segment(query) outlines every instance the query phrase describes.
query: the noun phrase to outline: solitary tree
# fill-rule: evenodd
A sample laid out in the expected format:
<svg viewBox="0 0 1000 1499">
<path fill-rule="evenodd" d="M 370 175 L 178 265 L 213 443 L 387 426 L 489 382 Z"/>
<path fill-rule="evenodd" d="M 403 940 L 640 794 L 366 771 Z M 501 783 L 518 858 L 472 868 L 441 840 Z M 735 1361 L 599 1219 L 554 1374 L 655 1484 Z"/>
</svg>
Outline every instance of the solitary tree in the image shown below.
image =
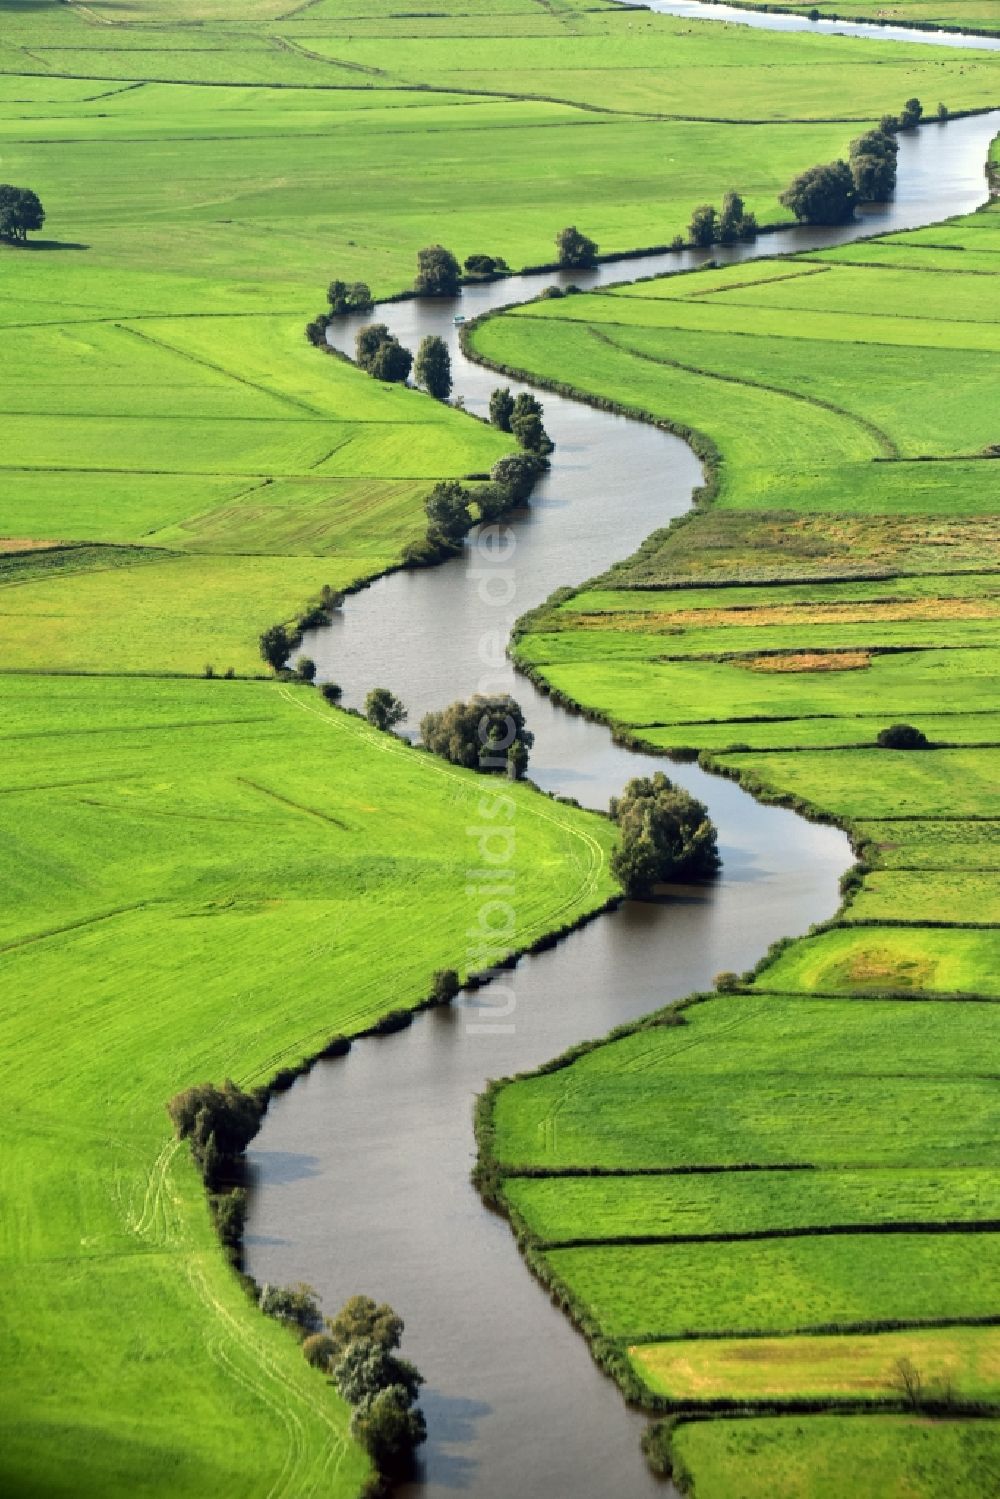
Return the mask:
<svg viewBox="0 0 1000 1499">
<path fill-rule="evenodd" d="M 421 739 L 426 747 L 452 763 L 485 772 L 504 772 L 512 779 L 519 779 L 525 772 L 533 736 L 526 727 L 521 706 L 508 694 L 488 695 L 476 694 L 468 702 L 456 701 L 443 710 L 426 714 L 420 724 Z"/>
<path fill-rule="evenodd" d="M 682 788 L 676 786 L 660 771 L 651 777 L 633 779 L 627 784 L 621 797 L 612 799 L 610 806 L 611 816 L 619 825 L 622 840 L 612 856 L 612 871 L 630 894 L 648 894 L 655 884 L 672 879 L 710 875 L 718 869 L 717 834 L 705 806 Z"/>
<path fill-rule="evenodd" d="M 367 283 L 361 282 L 347 283 L 342 280 L 334 280 L 329 285 L 328 298 L 332 315 L 345 315 L 350 313 L 367 312 L 373 308 L 374 303 L 370 288 Z"/>
<path fill-rule="evenodd" d="M 420 250 L 417 257 L 418 265 L 414 288 L 419 295 L 434 296 L 454 296 L 459 292 L 461 269 L 455 256 L 441 245 L 433 245 Z"/>
<path fill-rule="evenodd" d="M 843 160 L 827 164 L 815 166 L 798 175 L 780 197 L 780 202 L 791 210 L 799 221 L 812 224 L 831 225 L 847 222 L 853 217 L 858 197 L 850 167 Z"/>
<path fill-rule="evenodd" d="M 264 631 L 259 638 L 259 643 L 261 658 L 275 671 L 282 670 L 286 665 L 293 644 L 284 625 L 277 624 Z"/>
<path fill-rule="evenodd" d="M 439 400 L 446 400 L 452 389 L 451 361 L 448 348 L 443 339 L 435 335 L 428 335 L 422 339 L 418 351 L 414 371 L 417 384 L 424 387 L 430 395 Z"/>
<path fill-rule="evenodd" d="M 515 401 L 508 387 L 494 389 L 490 396 L 489 407 L 490 422 L 500 430 L 508 432 L 511 430 L 511 420 L 515 407 Z"/>
<path fill-rule="evenodd" d="M 596 263 L 598 248 L 596 243 L 572 225 L 560 230 L 556 237 L 556 242 L 559 264 L 565 267 L 583 268 L 592 266 Z"/>
<path fill-rule="evenodd" d="M 697 207 L 693 211 L 689 227 L 689 234 L 692 244 L 699 247 L 706 247 L 712 244 L 716 237 L 716 209 L 711 205 L 705 204 Z"/>
<path fill-rule="evenodd" d="M 24 243 L 29 232 L 35 232 L 41 229 L 45 218 L 44 210 L 38 197 L 32 190 L 0 183 L 0 237 L 18 243 Z"/>
<path fill-rule="evenodd" d="M 457 480 L 438 481 L 425 501 L 425 510 L 428 520 L 428 534 L 432 541 L 442 541 L 449 545 L 457 545 L 473 525 L 469 506 L 471 495 Z"/>
<path fill-rule="evenodd" d="M 376 728 L 386 732 L 391 731 L 397 724 L 407 721 L 407 711 L 401 701 L 388 688 L 377 687 L 370 690 L 365 699 L 365 714 L 369 722 Z"/>
</svg>

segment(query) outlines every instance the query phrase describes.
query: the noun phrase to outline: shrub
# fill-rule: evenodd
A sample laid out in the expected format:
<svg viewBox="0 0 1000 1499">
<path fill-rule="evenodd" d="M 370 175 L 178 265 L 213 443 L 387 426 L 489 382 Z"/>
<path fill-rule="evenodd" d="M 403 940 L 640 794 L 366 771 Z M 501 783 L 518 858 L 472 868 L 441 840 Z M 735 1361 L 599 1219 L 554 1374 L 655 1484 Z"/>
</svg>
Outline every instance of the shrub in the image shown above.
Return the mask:
<svg viewBox="0 0 1000 1499">
<path fill-rule="evenodd" d="M 465 258 L 464 269 L 469 275 L 479 277 L 490 276 L 501 270 L 507 270 L 506 262 L 502 258 L 483 254 L 473 254 Z"/>
<path fill-rule="evenodd" d="M 233 1255 L 238 1253 L 242 1240 L 248 1209 L 247 1192 L 242 1188 L 237 1188 L 228 1193 L 213 1195 L 210 1200 L 217 1232 L 224 1247 Z"/>
<path fill-rule="evenodd" d="M 234 680 L 236 676 L 235 669 L 231 666 L 226 669 L 223 677 L 227 680 Z"/>
<path fill-rule="evenodd" d="M 320 690 L 322 695 L 326 701 L 332 704 L 339 703 L 343 695 L 343 690 L 338 684 L 331 682 L 326 682 L 321 685 Z"/>
<path fill-rule="evenodd" d="M 333 1357 L 336 1351 L 335 1343 L 328 1333 L 319 1332 L 308 1335 L 302 1342 L 302 1351 L 307 1362 L 314 1367 L 328 1372 Z"/>
<path fill-rule="evenodd" d="M 301 681 L 308 683 L 312 683 L 316 677 L 317 669 L 315 661 L 310 658 L 304 657 L 300 657 L 296 665 L 296 674 Z"/>
<path fill-rule="evenodd" d="M 684 250 L 686 243 L 684 236 L 680 234 L 676 234 L 669 243 L 669 250 L 676 252 L 680 252 Z"/>
<path fill-rule="evenodd" d="M 558 232 L 556 242 L 559 264 L 563 266 L 580 268 L 593 266 L 597 261 L 598 247 L 596 243 L 578 230 L 575 226 L 569 226 Z"/>
<path fill-rule="evenodd" d="M 946 122 L 950 117 L 948 108 L 943 102 L 939 102 L 936 111 L 936 116 L 939 121 Z"/>
<path fill-rule="evenodd" d="M 317 1293 L 311 1285 L 301 1282 L 288 1287 L 265 1286 L 260 1299 L 260 1308 L 267 1315 L 291 1325 L 304 1335 L 318 1331 L 322 1325 Z"/>
<path fill-rule="evenodd" d="M 506 486 L 494 482 L 480 486 L 476 491 L 474 497 L 480 520 L 487 522 L 494 521 L 515 506 L 516 502 L 512 490 Z"/>
<path fill-rule="evenodd" d="M 621 830 L 621 842 L 612 855 L 611 869 L 629 894 L 648 894 L 656 884 L 673 879 L 711 875 L 718 869 L 717 834 L 704 805 L 682 788 L 676 786 L 660 771 L 651 777 L 633 779 L 626 786 L 621 797 L 612 799 L 609 811 Z"/>
<path fill-rule="evenodd" d="M 716 237 L 719 243 L 733 243 L 739 240 L 747 241 L 757 237 L 757 222 L 755 216 L 746 212 L 743 198 L 733 190 L 725 194 L 716 226 Z"/>
<path fill-rule="evenodd" d="M 433 245 L 419 250 L 417 260 L 417 273 L 413 288 L 419 295 L 432 296 L 455 296 L 460 289 L 461 269 L 455 256 L 441 245 Z"/>
<path fill-rule="evenodd" d="M 798 175 L 784 192 L 779 195 L 779 201 L 793 212 L 800 222 L 824 225 L 840 224 L 852 219 L 858 198 L 851 169 L 846 162 L 838 161 L 828 164 L 815 166 Z"/>
<path fill-rule="evenodd" d="M 354 313 L 370 312 L 374 306 L 374 300 L 368 284 L 360 281 L 349 284 L 341 280 L 334 280 L 329 284 L 328 295 L 331 315 L 338 316 Z"/>
<path fill-rule="evenodd" d="M 426 714 L 421 722 L 420 731 L 424 746 L 453 763 L 486 773 L 503 771 L 513 780 L 522 777 L 527 769 L 528 755 L 534 737 L 525 726 L 523 713 L 518 703 L 507 694 L 489 695 L 476 694 L 467 702 L 455 701 L 446 709 Z"/>
<path fill-rule="evenodd" d="M 929 747 L 929 743 L 924 733 L 916 727 L 906 724 L 894 724 L 878 732 L 876 743 L 879 747 L 897 750 L 910 750 L 925 749 Z"/>
<path fill-rule="evenodd" d="M 721 993 L 731 993 L 738 992 L 740 988 L 740 979 L 738 973 L 731 971 L 720 971 L 713 979 L 715 989 Z"/>
<path fill-rule="evenodd" d="M 203 669 L 203 676 L 208 679 L 211 679 L 215 677 L 215 671 L 212 663 L 206 663 Z"/>
<path fill-rule="evenodd" d="M 546 287 L 539 293 L 539 300 L 559 299 L 564 296 L 563 289 L 554 284 Z"/>
<path fill-rule="evenodd" d="M 431 997 L 435 1004 L 444 1005 L 450 1003 L 460 991 L 460 983 L 458 974 L 454 969 L 436 970 L 432 982 Z"/>
<path fill-rule="evenodd" d="M 320 347 L 326 345 L 326 333 L 328 325 L 328 319 L 326 315 L 321 315 L 308 322 L 305 326 L 305 335 L 308 341 L 314 346 Z"/>
<path fill-rule="evenodd" d="M 388 733 L 398 724 L 406 721 L 408 715 L 405 706 L 389 689 L 382 687 L 374 687 L 368 693 L 365 700 L 365 716 L 373 726 Z"/>
<path fill-rule="evenodd" d="M 292 646 L 292 641 L 284 625 L 278 624 L 268 628 L 259 636 L 259 646 L 261 658 L 276 672 L 282 670 L 286 665 Z"/>
</svg>

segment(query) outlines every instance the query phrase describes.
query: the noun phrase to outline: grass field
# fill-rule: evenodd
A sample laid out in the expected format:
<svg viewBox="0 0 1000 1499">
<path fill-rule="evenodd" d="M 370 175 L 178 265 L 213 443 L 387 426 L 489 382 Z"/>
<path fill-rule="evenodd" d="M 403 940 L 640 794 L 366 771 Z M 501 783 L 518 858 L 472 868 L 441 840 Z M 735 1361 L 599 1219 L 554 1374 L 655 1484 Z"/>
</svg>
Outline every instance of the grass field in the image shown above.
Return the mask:
<svg viewBox="0 0 1000 1499">
<path fill-rule="evenodd" d="M 10 1494 L 257 1493 L 264 1475 L 285 1472 L 283 1493 L 355 1492 L 366 1465 L 346 1436 L 346 1413 L 286 1335 L 251 1310 L 217 1249 L 199 1177 L 171 1138 L 164 1103 L 176 1090 L 206 1077 L 257 1084 L 322 1047 L 331 1034 L 364 1029 L 390 1008 L 419 1002 L 436 967 L 462 964 L 460 933 L 475 915 L 464 877 L 484 783 L 330 710 L 311 691 L 251 683 L 49 677 L 44 688 L 23 674 L 2 679 L 4 913 L 0 930 L 5 1000 L 4 1088 L 8 1117 L 2 1172 L 3 1315 L 19 1375 L 5 1387 L 2 1486 Z M 514 787 L 519 849 L 519 943 L 602 902 L 613 887 L 604 867 L 610 832 L 602 822 Z"/>
<path fill-rule="evenodd" d="M 737 186 L 764 223 L 787 218 L 776 196 L 797 169 L 842 153 L 853 134 L 913 93 L 966 110 L 997 102 L 995 59 L 891 44 L 869 54 L 846 40 L 767 36 L 564 0 L 389 4 L 252 0 L 238 14 L 219 0 L 108 0 L 60 6 L 0 0 L 0 147 L 5 178 L 37 189 L 49 215 L 30 251 L 0 248 L 4 373 L 0 576 L 6 885 L 0 931 L 7 1000 L 4 1316 L 18 1376 L 5 1384 L 0 1485 L 20 1495 L 354 1495 L 365 1471 L 340 1407 L 280 1331 L 249 1309 L 217 1249 L 195 1172 L 168 1140 L 163 1100 L 203 1076 L 260 1082 L 340 1030 L 355 1030 L 425 994 L 433 968 L 459 962 L 469 800 L 482 788 L 296 693 L 260 683 L 193 680 L 205 669 L 260 672 L 255 636 L 275 620 L 293 618 L 324 584 L 339 588 L 392 566 L 423 525 L 422 499 L 434 480 L 486 470 L 507 442 L 461 413 L 374 382 L 308 348 L 301 334 L 332 276 L 363 277 L 381 294 L 409 284 L 417 248 L 444 233 L 459 256 L 489 249 L 516 265 L 550 259 L 555 231 L 575 219 L 609 251 L 669 241 L 699 201 Z M 947 527 L 934 550 L 898 524 L 915 479 L 892 466 L 893 499 L 871 495 L 868 533 L 812 532 L 800 544 L 814 556 L 906 557 L 930 575 L 947 544 L 952 596 L 978 607 L 989 488 L 972 458 L 962 464 L 969 508 L 956 515 L 934 465 L 919 466 L 924 507 Z M 597 905 L 609 894 L 607 825 L 518 791 L 523 940 Z M 994 355 L 996 325 L 978 307 L 936 357 L 941 380 Z M 851 433 L 850 459 L 886 449 L 856 415 L 812 404 L 829 451 Z M 796 463 L 726 498 L 754 521 L 777 482 L 795 507 Z M 957 1215 L 980 1211 L 973 1179 L 925 1187 Z M 964 441 L 991 440 L 985 378 L 962 416 Z M 910 305 L 892 356 L 905 361 L 942 329 L 921 328 Z M 747 327 L 779 329 L 801 309 L 739 303 Z M 946 414 L 932 406 L 915 413 L 911 437 L 944 441 Z M 825 331 L 843 314 L 835 292 L 856 270 L 831 257 Z M 936 263 L 941 250 L 915 239 L 910 253 Z M 737 542 L 748 557 L 762 538 L 750 525 Z M 830 510 L 841 480 L 825 469 Z"/>
<path fill-rule="evenodd" d="M 818 0 L 815 5 L 805 3 L 801 0 L 782 0 L 781 10 L 806 15 L 817 15 L 822 19 L 847 19 L 868 20 L 931 29 L 944 28 L 996 34 L 1000 29 L 993 0 L 850 0 L 845 10 L 843 0 Z M 742 7 L 768 9 L 767 0 L 739 0 Z"/>
<path fill-rule="evenodd" d="M 762 1419 L 689 1423 L 679 1429 L 672 1445 L 682 1474 L 697 1475 L 699 1492 L 715 1499 L 774 1499 L 775 1495 L 799 1496 L 810 1492 L 851 1495 L 856 1499 L 933 1499 L 945 1493 L 955 1499 L 978 1499 L 995 1489 L 1000 1474 L 997 1453 L 1000 1442 L 1000 1424 L 995 1421 L 936 1421 L 921 1417 L 862 1416 L 846 1418 L 819 1416 L 808 1418 Z"/>
<path fill-rule="evenodd" d="M 992 1195 L 997 1085 L 990 1060 L 996 991 L 996 723 L 991 696 L 996 644 L 995 474 L 985 452 L 997 390 L 991 359 L 1000 282 L 1000 217 L 992 210 L 930 230 L 795 259 L 720 270 L 524 308 L 475 329 L 483 356 L 702 432 L 716 449 L 711 506 L 524 623 L 516 649 L 524 668 L 646 745 L 701 753 L 756 792 L 847 824 L 866 863 L 837 925 L 779 949 L 739 993 L 687 1006 L 683 1025 L 645 1028 L 494 1091 L 488 1148 L 536 1267 L 584 1328 L 616 1346 L 638 1388 L 679 1403 L 887 1398 L 892 1362 L 909 1356 L 927 1380 L 950 1378 L 959 1399 L 996 1402 L 995 1331 L 959 1324 L 996 1313 L 995 1240 Z M 1000 1470 L 995 1425 L 978 1421 L 916 1422 L 889 1415 L 687 1422 L 669 1438 L 677 1477 L 703 1499 L 989 1493 Z M 878 730 L 901 720 L 923 727 L 933 748 L 910 754 L 876 748 Z M 877 1324 L 950 1322 L 941 1330 L 873 1333 Z"/>
</svg>

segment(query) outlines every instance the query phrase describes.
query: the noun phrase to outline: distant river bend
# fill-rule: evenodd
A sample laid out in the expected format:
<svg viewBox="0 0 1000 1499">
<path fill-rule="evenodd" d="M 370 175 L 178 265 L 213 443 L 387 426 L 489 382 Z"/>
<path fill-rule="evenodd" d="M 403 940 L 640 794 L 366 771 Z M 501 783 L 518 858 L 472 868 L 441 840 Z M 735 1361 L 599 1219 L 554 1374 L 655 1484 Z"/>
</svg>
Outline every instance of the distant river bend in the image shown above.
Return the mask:
<svg viewBox="0 0 1000 1499">
<path fill-rule="evenodd" d="M 780 936 L 798 934 L 836 909 L 838 878 L 851 859 L 843 834 L 754 801 L 733 783 L 678 764 L 668 772 L 707 803 L 720 830 L 724 874 L 713 887 L 681 889 L 665 903 L 627 903 L 549 951 L 521 961 L 513 976 L 517 1004 L 509 1033 L 470 1030 L 490 989 L 423 1016 L 397 1036 L 357 1043 L 346 1058 L 321 1064 L 273 1102 L 250 1156 L 254 1187 L 246 1243 L 248 1267 L 260 1282 L 311 1281 L 331 1308 L 359 1290 L 392 1302 L 407 1319 L 405 1350 L 428 1378 L 423 1401 L 430 1429 L 422 1480 L 405 1490 L 410 1499 L 610 1499 L 672 1493 L 648 1474 L 638 1446 L 643 1422 L 593 1364 L 584 1342 L 523 1267 L 507 1224 L 483 1208 L 467 1177 L 474 1158 L 471 1106 L 489 1078 L 530 1069 L 575 1044 L 709 984 L 720 969 L 745 970 Z M 559 587 L 598 574 L 687 507 L 702 472 L 689 447 L 661 431 L 539 391 L 556 448 L 551 469 L 523 517 L 515 520 L 514 595 L 504 604 L 484 600 L 464 558 L 428 571 L 395 573 L 348 599 L 341 619 L 310 636 L 303 648 L 356 706 L 372 684 L 388 685 L 404 698 L 414 724 L 425 711 L 477 691 L 484 677 L 483 641 L 507 638 L 515 619 Z M 902 138 L 895 203 L 839 230 L 788 229 L 750 246 L 712 249 L 714 258 L 729 261 L 823 246 L 968 212 L 986 199 L 984 165 L 999 113 L 924 128 Z M 663 761 L 627 751 L 600 725 L 561 710 L 508 665 L 490 672 L 490 687 L 514 691 L 536 736 L 529 773 L 541 786 L 601 809 L 631 776 L 663 767 Z M 689 252 L 638 257 L 581 273 L 520 276 L 464 291 L 459 301 L 384 304 L 375 313 L 412 349 L 425 334 L 440 334 L 451 346 L 455 385 L 470 411 L 483 413 L 497 377 L 462 356 L 453 319 L 530 299 L 555 280 L 594 288 L 694 266 L 705 257 Z M 330 337 L 350 353 L 360 319 L 337 322 Z M 654 9 L 719 17 L 718 7 L 653 2 Z M 786 29 L 793 18 L 757 14 L 751 23 Z M 950 35 L 947 45 L 1000 45 Z"/>
</svg>

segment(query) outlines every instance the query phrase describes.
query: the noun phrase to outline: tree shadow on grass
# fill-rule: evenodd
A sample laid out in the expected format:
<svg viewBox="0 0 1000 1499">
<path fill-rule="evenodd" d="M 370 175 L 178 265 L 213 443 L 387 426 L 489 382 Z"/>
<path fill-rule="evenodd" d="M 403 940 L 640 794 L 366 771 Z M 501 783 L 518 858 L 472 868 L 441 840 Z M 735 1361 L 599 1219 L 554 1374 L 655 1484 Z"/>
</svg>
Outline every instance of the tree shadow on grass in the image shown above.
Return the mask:
<svg viewBox="0 0 1000 1499">
<path fill-rule="evenodd" d="M 22 252 L 55 251 L 86 251 L 91 247 L 87 244 L 78 242 L 66 242 L 62 241 L 36 238 L 17 245 L 7 243 L 3 248 Z M 7 0 L 0 0 L 0 11 L 4 6 Z"/>
</svg>

